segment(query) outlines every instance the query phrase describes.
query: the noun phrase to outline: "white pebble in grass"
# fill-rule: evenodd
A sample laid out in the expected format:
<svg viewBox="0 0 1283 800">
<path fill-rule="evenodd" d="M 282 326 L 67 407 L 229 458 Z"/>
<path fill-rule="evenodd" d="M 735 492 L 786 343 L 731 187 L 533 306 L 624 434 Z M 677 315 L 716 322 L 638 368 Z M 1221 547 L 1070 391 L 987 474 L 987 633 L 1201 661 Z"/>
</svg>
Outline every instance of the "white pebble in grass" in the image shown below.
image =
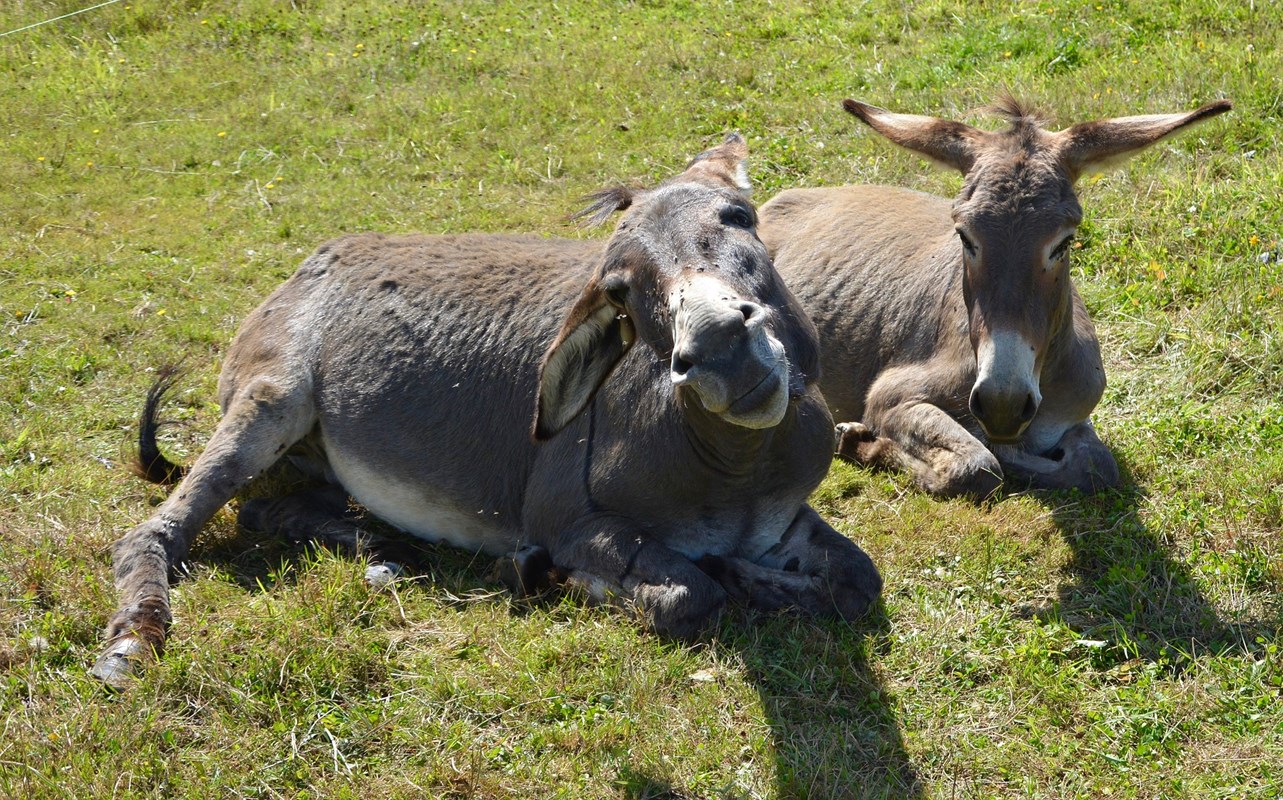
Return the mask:
<svg viewBox="0 0 1283 800">
<path fill-rule="evenodd" d="M 371 586 L 377 589 L 387 588 L 402 572 L 402 566 L 394 562 L 383 562 L 376 564 L 370 564 L 365 573 L 365 579 Z"/>
</svg>

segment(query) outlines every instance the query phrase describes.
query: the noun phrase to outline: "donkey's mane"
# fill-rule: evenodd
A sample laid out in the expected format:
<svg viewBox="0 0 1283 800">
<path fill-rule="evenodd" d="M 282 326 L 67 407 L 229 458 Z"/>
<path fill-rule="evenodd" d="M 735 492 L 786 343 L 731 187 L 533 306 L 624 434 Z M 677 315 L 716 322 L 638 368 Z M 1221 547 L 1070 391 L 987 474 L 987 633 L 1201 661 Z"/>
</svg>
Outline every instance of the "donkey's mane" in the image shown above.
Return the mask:
<svg viewBox="0 0 1283 800">
<path fill-rule="evenodd" d="M 1011 124 L 1013 128 L 1028 126 L 1041 127 L 1048 121 L 1035 107 L 1015 97 L 1010 92 L 1003 92 L 983 110 L 1002 118 Z"/>
<path fill-rule="evenodd" d="M 589 205 L 569 216 L 570 220 L 579 222 L 582 227 L 589 228 L 599 225 L 607 220 L 611 215 L 617 211 L 625 209 L 631 205 L 637 190 L 618 185 L 594 192 L 586 196 L 584 200 L 591 201 Z"/>
</svg>

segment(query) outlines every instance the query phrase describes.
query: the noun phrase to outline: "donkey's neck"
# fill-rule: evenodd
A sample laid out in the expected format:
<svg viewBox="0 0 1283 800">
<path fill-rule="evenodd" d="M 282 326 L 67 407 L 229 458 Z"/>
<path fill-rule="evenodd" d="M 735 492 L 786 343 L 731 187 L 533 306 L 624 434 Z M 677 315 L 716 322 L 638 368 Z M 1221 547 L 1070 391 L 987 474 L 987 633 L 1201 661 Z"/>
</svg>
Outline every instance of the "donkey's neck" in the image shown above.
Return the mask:
<svg viewBox="0 0 1283 800">
<path fill-rule="evenodd" d="M 1073 356 L 1076 352 L 1076 340 L 1074 324 L 1074 300 L 1075 292 L 1072 282 L 1066 274 L 1066 281 L 1055 324 L 1048 337 L 1046 353 L 1042 369 L 1045 375 L 1049 369 L 1058 372 L 1056 365 L 1062 363 L 1065 358 Z"/>
<path fill-rule="evenodd" d="M 748 428 L 730 423 L 710 412 L 690 393 L 682 393 L 676 400 L 681 413 L 682 429 L 690 449 L 704 467 L 721 476 L 733 478 L 750 475 L 758 468 L 760 458 L 769 446 L 778 427 L 761 430 Z M 787 425 L 794 411 L 790 409 L 781 425 Z"/>
</svg>

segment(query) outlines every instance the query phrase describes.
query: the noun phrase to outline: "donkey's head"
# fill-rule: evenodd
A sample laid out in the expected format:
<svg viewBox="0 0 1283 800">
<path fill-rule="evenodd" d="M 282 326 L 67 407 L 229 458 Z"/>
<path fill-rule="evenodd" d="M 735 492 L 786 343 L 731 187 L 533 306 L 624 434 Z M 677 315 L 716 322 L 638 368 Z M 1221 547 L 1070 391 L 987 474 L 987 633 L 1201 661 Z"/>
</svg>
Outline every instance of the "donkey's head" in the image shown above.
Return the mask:
<svg viewBox="0 0 1283 800">
<path fill-rule="evenodd" d="M 1114 163 L 1195 123 L 1229 110 L 1232 103 L 1223 99 L 1187 113 L 1116 118 L 1079 124 L 1057 132 L 1046 131 L 1035 114 L 1018 102 L 1006 96 L 990 108 L 1011 123 L 1005 131 L 988 132 L 954 121 L 895 113 L 847 99 L 843 107 L 889 140 L 962 172 L 965 180 L 952 210 L 962 256 L 962 287 L 969 317 L 970 338 L 977 360 L 977 378 L 969 398 L 969 408 L 994 443 L 1017 442 L 1041 404 L 1040 374 L 1049 352 L 1071 325 L 1069 250 L 1082 213 L 1073 186 L 1079 175 Z"/>
<path fill-rule="evenodd" d="M 611 189 L 595 194 L 595 203 L 579 215 L 599 223 L 618 210 L 626 210 L 607 246 L 605 257 L 570 312 L 542 364 L 534 436 L 543 441 L 559 431 L 585 407 L 622 356 L 638 340 L 666 365 L 679 402 L 701 414 L 744 428 L 765 429 L 781 423 L 792 399 L 801 396 L 818 374 L 818 345 L 815 330 L 782 282 L 756 233 L 756 212 L 747 199 L 746 142 L 737 134 L 730 134 L 722 144 L 697 156 L 683 173 L 650 190 Z"/>
</svg>

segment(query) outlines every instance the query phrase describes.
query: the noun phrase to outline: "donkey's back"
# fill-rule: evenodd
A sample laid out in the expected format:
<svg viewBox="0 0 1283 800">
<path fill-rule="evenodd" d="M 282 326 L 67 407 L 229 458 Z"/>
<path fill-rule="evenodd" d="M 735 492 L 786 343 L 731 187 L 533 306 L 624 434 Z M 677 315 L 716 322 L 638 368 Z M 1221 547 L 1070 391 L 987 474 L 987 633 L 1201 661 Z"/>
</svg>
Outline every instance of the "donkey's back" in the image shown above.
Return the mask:
<svg viewBox="0 0 1283 800">
<path fill-rule="evenodd" d="M 953 256 L 954 240 L 948 200 L 925 193 L 880 184 L 785 190 L 762 207 L 759 232 L 788 284 L 816 323 L 822 339 L 821 372 L 825 398 L 836 420 L 856 420 L 864 416 L 866 393 L 878 375 L 891 366 L 925 362 L 959 337 L 946 336 L 939 328 L 957 318 L 960 294 Z M 959 355 L 949 362 L 974 373 L 974 360 Z"/>
<path fill-rule="evenodd" d="M 602 252 L 602 243 L 512 235 L 394 236 L 361 233 L 324 243 L 265 303 L 249 315 L 233 343 L 220 378 L 220 401 L 226 414 L 234 398 L 250 383 L 285 385 L 298 394 L 294 413 L 316 421 L 305 445 L 289 455 L 308 471 L 326 475 L 379 517 L 418 536 L 495 554 L 511 551 L 519 538 L 522 493 L 537 450 L 528 433 L 541 357 Z"/>
</svg>

